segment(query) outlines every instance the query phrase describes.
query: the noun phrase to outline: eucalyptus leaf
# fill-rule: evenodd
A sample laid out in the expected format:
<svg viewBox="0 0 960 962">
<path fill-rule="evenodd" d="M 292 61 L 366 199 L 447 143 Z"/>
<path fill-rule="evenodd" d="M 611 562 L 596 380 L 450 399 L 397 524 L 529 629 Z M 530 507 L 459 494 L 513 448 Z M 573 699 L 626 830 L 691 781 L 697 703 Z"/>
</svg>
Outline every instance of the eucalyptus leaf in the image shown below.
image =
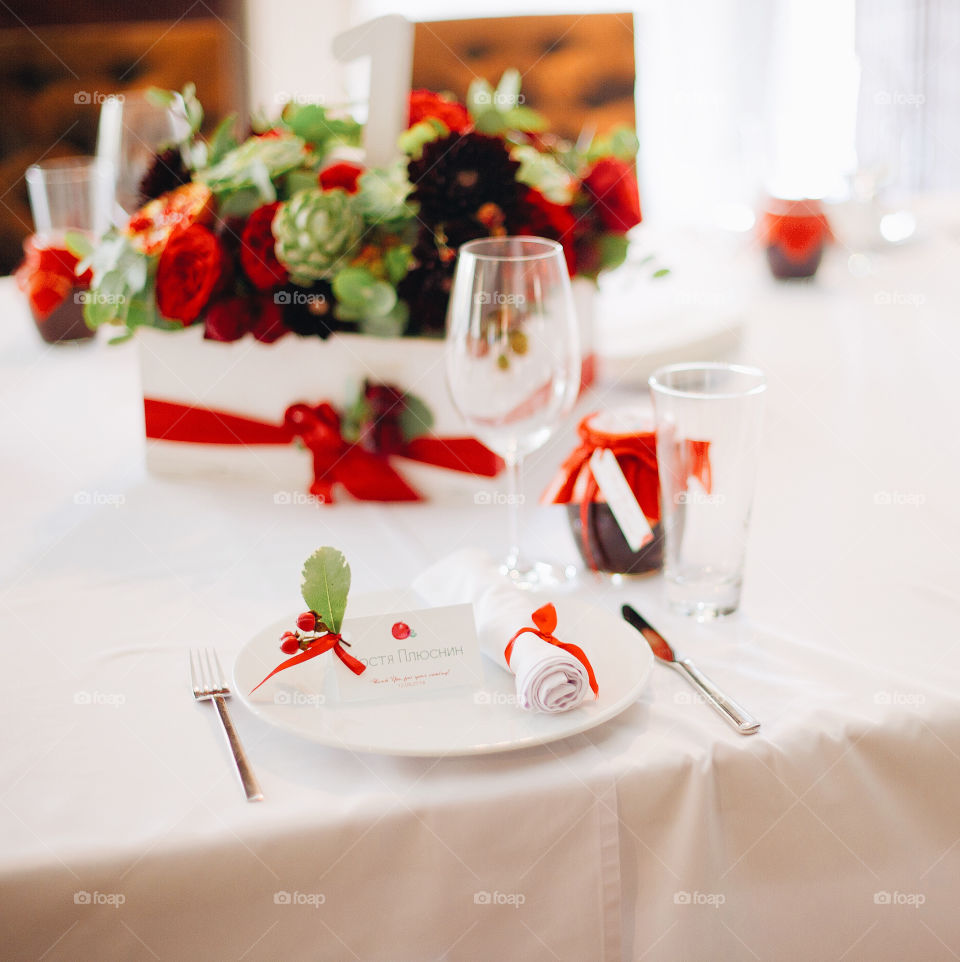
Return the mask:
<svg viewBox="0 0 960 962">
<path fill-rule="evenodd" d="M 517 106 L 504 113 L 504 120 L 508 128 L 520 131 L 541 132 L 547 129 L 549 125 L 546 117 L 532 108 L 524 106 Z"/>
<path fill-rule="evenodd" d="M 260 192 L 255 188 L 247 188 L 224 196 L 220 208 L 220 217 L 229 217 L 246 218 L 261 205 Z"/>
<path fill-rule="evenodd" d="M 625 260 L 628 252 L 629 242 L 626 236 L 621 234 L 605 234 L 600 239 L 599 245 L 601 260 L 601 269 L 606 270 L 611 270 L 621 265 Z"/>
<path fill-rule="evenodd" d="M 502 133 L 505 128 L 502 114 L 493 107 L 487 107 L 473 116 L 475 131 L 492 136 Z"/>
<path fill-rule="evenodd" d="M 95 248 L 88 235 L 79 231 L 68 230 L 65 235 L 64 242 L 67 250 L 80 260 L 85 260 L 93 255 Z"/>
<path fill-rule="evenodd" d="M 517 105 L 521 86 L 521 74 L 516 68 L 508 68 L 502 75 L 495 92 L 496 102 L 500 106 Z"/>
<path fill-rule="evenodd" d="M 378 337 L 398 337 L 403 334 L 407 326 L 409 318 L 409 308 L 405 302 L 397 300 L 392 309 L 385 314 L 379 315 L 367 314 L 360 318 L 360 331 L 366 335 Z"/>
<path fill-rule="evenodd" d="M 208 164 L 217 164 L 226 154 L 238 145 L 233 131 L 237 120 L 237 113 L 231 113 L 218 124 L 211 138 L 207 159 Z"/>
<path fill-rule="evenodd" d="M 387 249 L 383 257 L 384 267 L 390 282 L 395 286 L 406 276 L 412 263 L 412 252 L 409 245 L 401 244 Z"/>
<path fill-rule="evenodd" d="M 396 290 L 389 284 L 376 278 L 370 271 L 362 267 L 348 267 L 339 271 L 335 276 L 332 283 L 333 293 L 341 304 L 359 311 L 361 316 L 367 318 L 382 317 L 392 311 L 397 302 Z"/>
<path fill-rule="evenodd" d="M 449 129 L 443 122 L 433 118 L 429 118 L 414 125 L 402 133 L 398 139 L 398 147 L 405 154 L 414 159 L 419 159 L 426 144 L 449 135 Z"/>
<path fill-rule="evenodd" d="M 351 582 L 350 569 L 343 554 L 333 547 L 321 547 L 306 560 L 303 567 L 302 596 L 309 609 L 317 613 L 325 625 L 333 632 L 338 633 L 341 629 Z"/>
<path fill-rule="evenodd" d="M 160 88 L 155 86 L 151 86 L 146 90 L 145 95 L 148 102 L 153 105 L 162 108 L 168 108 L 172 106 L 177 102 L 178 96 L 177 92 Z"/>
</svg>

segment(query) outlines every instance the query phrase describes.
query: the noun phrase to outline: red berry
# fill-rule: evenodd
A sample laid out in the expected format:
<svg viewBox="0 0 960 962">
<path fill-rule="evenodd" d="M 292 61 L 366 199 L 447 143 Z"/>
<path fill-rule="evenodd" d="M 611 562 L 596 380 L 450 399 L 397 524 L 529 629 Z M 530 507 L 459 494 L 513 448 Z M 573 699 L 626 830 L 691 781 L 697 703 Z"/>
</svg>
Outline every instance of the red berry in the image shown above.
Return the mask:
<svg viewBox="0 0 960 962">
<path fill-rule="evenodd" d="M 411 631 L 408 625 L 402 622 L 396 622 L 392 628 L 393 637 L 399 640 L 404 640 L 410 636 Z"/>
<path fill-rule="evenodd" d="M 294 634 L 287 632 L 281 637 L 281 650 L 286 654 L 291 655 L 297 652 L 300 647 L 299 639 Z"/>
<path fill-rule="evenodd" d="M 316 613 L 312 611 L 301 613 L 297 620 L 297 627 L 304 631 L 313 631 L 316 629 L 317 619 Z"/>
</svg>

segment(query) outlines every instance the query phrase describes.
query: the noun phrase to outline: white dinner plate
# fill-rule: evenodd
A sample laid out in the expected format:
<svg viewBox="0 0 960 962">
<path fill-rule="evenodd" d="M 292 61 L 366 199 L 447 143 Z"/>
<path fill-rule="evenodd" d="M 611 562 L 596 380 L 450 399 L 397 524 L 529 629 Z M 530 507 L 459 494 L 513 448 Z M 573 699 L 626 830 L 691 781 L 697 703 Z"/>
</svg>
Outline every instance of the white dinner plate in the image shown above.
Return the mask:
<svg viewBox="0 0 960 962">
<path fill-rule="evenodd" d="M 235 694 L 261 719 L 284 730 L 326 745 L 353 751 L 416 756 L 468 755 L 506 751 L 555 741 L 590 729 L 616 716 L 635 701 L 648 679 L 653 663 L 652 651 L 642 637 L 614 613 L 576 600 L 555 601 L 563 639 L 581 646 L 592 662 L 598 682 L 599 698 L 588 697 L 576 710 L 553 714 L 530 712 L 517 706 L 514 677 L 484 657 L 482 686 L 437 692 L 428 697 L 379 702 L 338 702 L 330 674 L 342 667 L 328 653 L 276 675 L 251 695 L 251 690 L 285 657 L 279 649 L 279 635 L 295 624 L 296 613 L 260 631 L 240 650 L 234 665 Z M 377 594 L 350 598 L 348 612 L 352 617 L 425 606 L 407 594 Z"/>
</svg>

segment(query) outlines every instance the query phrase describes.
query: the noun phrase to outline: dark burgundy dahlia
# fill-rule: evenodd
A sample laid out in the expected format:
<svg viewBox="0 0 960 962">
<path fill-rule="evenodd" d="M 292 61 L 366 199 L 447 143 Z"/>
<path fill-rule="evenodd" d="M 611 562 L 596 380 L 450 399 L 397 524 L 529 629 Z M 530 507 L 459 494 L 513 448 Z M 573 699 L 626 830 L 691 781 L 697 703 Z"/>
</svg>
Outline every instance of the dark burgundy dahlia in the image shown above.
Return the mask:
<svg viewBox="0 0 960 962">
<path fill-rule="evenodd" d="M 184 162 L 180 149 L 176 147 L 171 147 L 156 154 L 151 165 L 141 179 L 138 186 L 141 205 L 165 193 L 191 181 L 191 174 Z"/>
<path fill-rule="evenodd" d="M 421 157 L 409 163 L 408 176 L 414 188 L 412 198 L 420 204 L 420 218 L 430 226 L 475 217 L 484 205 L 496 205 L 505 213 L 512 212 L 519 199 L 519 186 L 515 177 L 520 164 L 510 158 L 507 145 L 499 138 L 471 132 L 453 134 L 425 145 Z"/>
<path fill-rule="evenodd" d="M 309 289 L 289 283 L 278 289 L 273 296 L 282 307 L 284 324 L 291 330 L 301 336 L 317 336 L 324 340 L 340 326 L 334 316 L 335 301 L 330 283 L 318 280 Z"/>
</svg>

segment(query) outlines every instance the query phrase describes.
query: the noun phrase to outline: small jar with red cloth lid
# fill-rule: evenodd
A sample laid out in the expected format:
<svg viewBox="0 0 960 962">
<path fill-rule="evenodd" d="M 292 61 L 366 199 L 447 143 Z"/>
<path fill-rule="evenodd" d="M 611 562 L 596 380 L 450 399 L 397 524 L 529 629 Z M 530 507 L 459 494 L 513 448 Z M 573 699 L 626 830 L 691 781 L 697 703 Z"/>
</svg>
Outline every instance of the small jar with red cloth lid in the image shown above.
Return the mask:
<svg viewBox="0 0 960 962">
<path fill-rule="evenodd" d="M 91 339 L 95 333 L 84 321 L 84 305 L 91 279 L 90 271 L 77 275 L 78 258 L 69 250 L 66 241 L 70 233 L 84 234 L 91 242 L 101 237 L 109 226 L 115 192 L 114 167 L 99 157 L 74 156 L 44 160 L 31 165 L 24 173 L 36 232 L 24 242 L 25 259 L 16 272 L 18 284 L 26 294 L 33 318 L 43 339 L 50 343 Z"/>
<path fill-rule="evenodd" d="M 819 200 L 812 199 L 792 200 L 773 198 L 768 203 L 759 225 L 760 237 L 765 245 L 768 263 L 774 277 L 780 279 L 808 278 L 813 276 L 819 267 L 825 245 L 834 239 L 832 232 Z"/>
<path fill-rule="evenodd" d="M 25 259 L 15 273 L 19 288 L 26 294 L 33 319 L 44 341 L 51 343 L 85 340 L 94 337 L 95 331 L 87 325 L 84 319 L 84 299 L 92 277 L 89 270 L 79 276 L 74 272 L 79 260 L 66 247 L 65 242 L 61 239 L 31 235 L 23 241 Z"/>
<path fill-rule="evenodd" d="M 640 574 L 658 570 L 662 562 L 663 535 L 660 523 L 659 490 L 654 423 L 650 411 L 636 407 L 623 407 L 593 413 L 582 420 L 577 428 L 581 444 L 569 455 L 543 497 L 543 503 L 566 504 L 573 536 L 585 565 L 592 570 L 618 574 Z M 636 551 L 631 547 L 591 468 L 591 459 L 596 452 L 606 449 L 612 453 L 650 529 L 651 538 Z"/>
</svg>

